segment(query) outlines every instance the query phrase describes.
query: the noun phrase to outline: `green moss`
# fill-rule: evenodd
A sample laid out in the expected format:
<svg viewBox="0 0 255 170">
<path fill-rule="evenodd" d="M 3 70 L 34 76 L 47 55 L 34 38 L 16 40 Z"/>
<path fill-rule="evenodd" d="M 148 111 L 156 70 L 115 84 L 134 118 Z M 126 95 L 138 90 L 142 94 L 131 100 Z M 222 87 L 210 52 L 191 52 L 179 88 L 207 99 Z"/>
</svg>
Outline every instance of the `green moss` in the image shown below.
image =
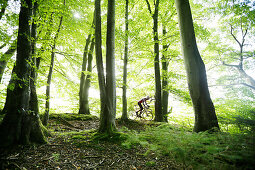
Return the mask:
<svg viewBox="0 0 255 170">
<path fill-rule="evenodd" d="M 98 117 L 93 115 L 76 114 L 68 113 L 58 114 L 54 113 L 49 115 L 49 119 L 58 119 L 60 117 L 66 120 L 66 121 L 79 120 L 83 121 L 90 120 L 94 120 L 98 119 Z"/>
<path fill-rule="evenodd" d="M 102 133 L 98 132 L 97 134 L 96 132 L 92 139 L 94 141 L 107 141 L 120 144 L 127 139 L 127 135 L 125 133 L 119 132 L 106 133 Z"/>
</svg>

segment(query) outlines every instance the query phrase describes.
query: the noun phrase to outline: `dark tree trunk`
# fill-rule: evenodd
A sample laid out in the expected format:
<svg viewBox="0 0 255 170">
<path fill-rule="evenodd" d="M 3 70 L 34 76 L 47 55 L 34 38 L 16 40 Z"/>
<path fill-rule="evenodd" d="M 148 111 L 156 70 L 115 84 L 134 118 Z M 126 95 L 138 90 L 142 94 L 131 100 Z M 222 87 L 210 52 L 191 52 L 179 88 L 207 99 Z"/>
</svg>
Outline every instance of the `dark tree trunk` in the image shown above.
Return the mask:
<svg viewBox="0 0 255 170">
<path fill-rule="evenodd" d="M 31 72 L 30 87 L 31 91 L 30 96 L 30 100 L 29 107 L 30 105 L 30 110 L 37 114 L 39 114 L 38 98 L 37 97 L 36 88 L 37 70 L 39 66 L 39 64 L 37 68 L 36 48 L 37 30 L 37 25 L 35 21 L 36 20 L 38 5 L 37 1 L 34 2 L 33 13 L 33 21 L 31 31 L 31 35 L 32 39 L 31 44 L 32 64 Z"/>
<path fill-rule="evenodd" d="M 62 15 L 60 18 L 60 20 L 59 24 L 58 29 L 55 35 L 52 48 L 51 51 L 51 60 L 49 72 L 47 80 L 46 93 L 46 98 L 45 111 L 43 120 L 43 124 L 45 127 L 48 123 L 49 118 L 50 102 L 50 89 L 52 77 L 54 64 L 55 56 L 55 54 L 56 42 L 61 28 L 63 17 Z"/>
<path fill-rule="evenodd" d="M 122 115 L 121 119 L 125 121 L 126 120 L 128 119 L 127 110 L 127 99 L 126 95 L 127 91 L 127 71 L 128 55 L 128 6 L 129 2 L 130 1 L 126 0 L 125 15 L 125 41 L 124 58 L 123 75 L 123 94 L 122 98 L 123 106 Z"/>
<path fill-rule="evenodd" d="M 159 0 L 157 0 L 156 3 L 155 7 L 155 11 L 153 15 L 154 24 L 153 26 L 154 44 L 154 53 L 155 57 L 154 60 L 155 78 L 155 91 L 156 89 L 155 97 L 156 101 L 155 102 L 155 121 L 157 121 L 162 122 L 163 120 L 162 110 L 161 95 L 161 81 L 160 70 L 159 53 L 159 47 L 158 30 L 158 18 L 159 4 Z"/>
<path fill-rule="evenodd" d="M 101 78 L 99 74 L 99 87 L 101 84 L 100 91 L 100 95 L 102 96 L 101 101 L 101 110 L 99 130 L 100 133 L 105 133 L 112 134 L 116 129 L 115 121 L 116 105 L 116 94 L 115 71 L 115 59 L 114 55 L 115 39 L 115 0 L 108 0 L 107 26 L 106 52 L 106 83 L 102 83 L 103 79 L 104 81 L 104 76 L 102 77 Z M 101 37 L 101 28 L 100 31 L 100 36 L 98 35 L 99 27 L 101 27 L 100 6 L 100 0 L 96 0 L 95 2 L 96 12 L 96 43 L 98 42 L 100 43 L 102 39 L 98 40 L 97 38 Z M 98 50 L 99 54 L 98 48 L 101 48 L 101 44 L 96 44 L 96 53 Z M 103 65 L 102 60 L 99 60 L 100 64 L 100 69 L 103 69 Z M 98 70 L 98 72 L 104 71 L 102 70 Z M 97 59 L 101 59 L 99 58 L 97 57 Z"/>
<path fill-rule="evenodd" d="M 80 83 L 79 100 L 79 114 L 85 114 L 85 103 L 84 105 L 85 101 L 84 92 L 85 80 L 86 76 L 84 72 L 86 71 L 87 64 L 88 60 L 88 53 L 89 45 L 91 41 L 91 34 L 89 34 L 87 40 L 86 38 L 86 42 L 83 55 L 82 71 L 81 74 Z"/>
<path fill-rule="evenodd" d="M 1 5 L 0 17 L 0 21 L 5 12 L 6 8 L 8 4 L 8 0 L 4 0 L 0 3 Z"/>
<path fill-rule="evenodd" d="M 189 91 L 192 101 L 195 114 L 195 122 L 194 131 L 197 132 L 209 130 L 213 128 L 219 128 L 214 106 L 209 93 L 206 73 L 205 66 L 201 57 L 198 50 L 196 42 L 190 5 L 188 0 L 175 0 L 176 4 L 176 7 L 178 15 L 180 31 L 181 35 L 182 49 L 184 57 L 184 61 L 187 74 Z"/>
<path fill-rule="evenodd" d="M 167 44 L 163 44 L 162 62 L 162 109 L 163 119 L 166 123 L 168 120 L 167 121 L 168 111 L 168 98 L 169 94 L 168 89 L 168 60 L 166 54 L 168 47 L 168 45 Z M 166 30 L 164 26 L 163 27 L 163 37 L 167 36 L 166 35 Z"/>
<path fill-rule="evenodd" d="M 30 27 L 29 22 L 30 24 L 32 13 L 32 0 L 25 0 L 21 2 L 21 8 L 19 18 L 19 26 L 17 46 L 17 51 L 16 64 L 13 70 L 13 74 L 16 76 L 12 76 L 12 82 L 14 85 L 11 94 L 9 89 L 6 96 L 10 98 L 9 106 L 7 107 L 6 114 L 0 126 L 0 146 L 7 146 L 15 144 L 28 144 L 31 142 L 42 143 L 46 142 L 41 127 L 40 121 L 37 115 L 29 111 L 30 87 L 30 74 L 31 70 L 29 62 L 31 61 L 31 48 L 30 39 L 31 41 Z"/>
<path fill-rule="evenodd" d="M 11 47 L 1 56 L 0 63 L 0 82 L 1 82 L 3 74 L 7 64 L 10 59 L 14 54 L 14 53 L 16 50 L 16 46 L 17 42 L 15 40 L 11 45 Z"/>
</svg>

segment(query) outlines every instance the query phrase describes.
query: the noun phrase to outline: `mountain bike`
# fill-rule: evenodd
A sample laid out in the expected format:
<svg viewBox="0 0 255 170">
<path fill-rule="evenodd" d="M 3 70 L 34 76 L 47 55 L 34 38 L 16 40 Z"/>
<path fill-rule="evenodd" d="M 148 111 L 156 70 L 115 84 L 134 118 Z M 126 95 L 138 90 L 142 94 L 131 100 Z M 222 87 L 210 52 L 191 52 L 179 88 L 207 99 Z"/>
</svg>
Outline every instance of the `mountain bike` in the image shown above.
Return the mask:
<svg viewBox="0 0 255 170">
<path fill-rule="evenodd" d="M 135 109 L 134 113 L 135 114 L 131 116 L 135 119 L 138 119 L 142 120 L 140 119 L 147 120 L 152 120 L 154 119 L 154 115 L 152 111 L 153 110 L 149 108 L 151 107 L 146 105 L 143 107 L 143 109 L 140 114 L 140 112 L 137 113 L 138 110 L 140 110 L 140 107 L 138 105 L 134 105 L 134 111 Z"/>
</svg>

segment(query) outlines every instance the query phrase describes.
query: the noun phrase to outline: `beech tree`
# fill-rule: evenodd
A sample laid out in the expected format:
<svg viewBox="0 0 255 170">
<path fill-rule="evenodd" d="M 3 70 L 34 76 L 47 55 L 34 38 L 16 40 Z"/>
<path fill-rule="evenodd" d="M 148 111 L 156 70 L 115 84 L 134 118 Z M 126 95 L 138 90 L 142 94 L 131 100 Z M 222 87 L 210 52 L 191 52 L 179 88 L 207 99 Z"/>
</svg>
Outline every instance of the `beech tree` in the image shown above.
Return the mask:
<svg viewBox="0 0 255 170">
<path fill-rule="evenodd" d="M 17 44 L 17 50 L 16 63 L 12 73 L 13 89 L 7 91 L 7 96 L 11 99 L 8 108 L 7 106 L 6 114 L 0 126 L 0 145 L 5 146 L 16 144 L 27 144 L 31 142 L 42 143 L 46 143 L 41 127 L 42 126 L 39 119 L 38 113 L 33 112 L 29 111 L 30 91 L 30 77 L 31 67 L 29 63 L 31 60 L 31 41 L 30 43 L 31 36 L 30 25 L 32 14 L 32 0 L 25 0 L 21 1 L 21 5 L 19 17 L 19 26 Z"/>
<path fill-rule="evenodd" d="M 209 130 L 213 128 L 219 128 L 218 121 L 216 115 L 214 106 L 210 96 L 207 81 L 205 66 L 199 52 L 197 47 L 193 24 L 192 16 L 190 6 L 188 0 L 175 0 L 178 17 L 179 24 L 181 37 L 182 51 L 184 58 L 185 67 L 187 75 L 188 83 L 189 90 L 192 101 L 195 114 L 195 120 L 194 131 L 197 132 Z"/>
<path fill-rule="evenodd" d="M 53 43 L 51 49 L 51 59 L 49 71 L 47 78 L 46 96 L 45 111 L 43 120 L 43 124 L 46 126 L 48 123 L 49 118 L 50 104 L 50 90 L 52 77 L 54 64 L 55 56 L 56 44 L 60 31 L 62 24 L 63 18 L 63 14 L 60 18 L 58 28 L 53 40 Z M 64 6 L 65 4 L 65 0 L 64 1 Z"/>
<path fill-rule="evenodd" d="M 123 120 L 127 120 L 128 119 L 127 110 L 127 95 L 126 97 L 127 91 L 127 72 L 128 56 L 128 25 L 128 12 L 129 0 L 126 0 L 125 13 L 125 42 L 124 53 L 124 57 L 123 76 L 123 86 L 122 103 L 123 101 L 122 106 L 123 106 L 122 111 L 122 115 L 121 119 Z"/>
<path fill-rule="evenodd" d="M 159 0 L 156 0 L 156 2 L 154 2 L 154 12 L 152 11 L 151 6 L 149 0 L 146 0 L 146 1 L 148 8 L 149 11 L 153 19 L 153 29 L 154 47 L 154 64 L 155 82 L 155 121 L 159 121 L 159 122 L 163 121 L 162 109 L 161 96 L 161 84 L 160 69 L 159 52 L 159 48 L 158 27 L 158 23 L 159 5 Z"/>
<path fill-rule="evenodd" d="M 105 80 L 104 72 L 102 56 L 102 51 L 101 44 L 102 46 L 101 25 L 101 9 L 100 0 L 95 0 L 95 16 L 96 20 L 95 25 L 95 33 L 96 61 L 97 65 L 98 77 L 100 92 L 101 107 L 100 118 L 99 133 L 105 133 L 112 134 L 116 129 L 115 121 L 116 107 L 116 96 L 115 63 L 115 58 L 114 54 L 115 40 L 115 0 L 108 0 L 107 25 L 106 51 L 106 78 Z"/>
</svg>

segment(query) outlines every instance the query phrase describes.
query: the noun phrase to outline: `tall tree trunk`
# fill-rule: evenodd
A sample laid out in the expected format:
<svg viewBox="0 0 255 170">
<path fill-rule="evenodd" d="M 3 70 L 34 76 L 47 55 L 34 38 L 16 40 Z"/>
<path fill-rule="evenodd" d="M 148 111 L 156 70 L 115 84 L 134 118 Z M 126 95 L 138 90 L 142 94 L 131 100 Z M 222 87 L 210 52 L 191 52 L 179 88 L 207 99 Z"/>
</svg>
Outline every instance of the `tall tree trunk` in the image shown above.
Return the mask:
<svg viewBox="0 0 255 170">
<path fill-rule="evenodd" d="M 187 74 L 189 90 L 192 101 L 195 114 L 195 122 L 194 131 L 197 132 L 209 130 L 213 128 L 219 128 L 214 106 L 209 93 L 206 73 L 205 66 L 201 57 L 198 50 L 196 42 L 191 11 L 190 6 L 188 0 L 175 0 L 177 12 L 178 14 L 179 24 L 181 36 L 182 50 L 184 57 L 184 61 Z"/>
<path fill-rule="evenodd" d="M 31 91 L 30 96 L 30 104 L 29 102 L 30 110 L 32 111 L 36 114 L 38 115 L 39 113 L 38 99 L 37 97 L 36 88 L 37 70 L 37 69 L 39 66 L 37 67 L 36 47 L 37 31 L 37 25 L 35 21 L 36 19 L 38 6 L 38 2 L 36 1 L 34 2 L 33 13 L 33 21 L 31 31 L 31 35 L 32 39 L 31 44 L 32 63 L 31 72 L 30 87 Z"/>
<path fill-rule="evenodd" d="M 153 26 L 154 44 L 154 56 L 155 54 L 154 61 L 155 79 L 155 91 L 156 89 L 155 97 L 156 101 L 155 102 L 155 121 L 157 121 L 162 122 L 163 120 L 162 110 L 161 95 L 161 81 L 160 70 L 159 53 L 159 46 L 158 29 L 158 18 L 159 4 L 159 0 L 157 0 L 155 6 L 155 11 L 153 15 L 154 24 Z"/>
<path fill-rule="evenodd" d="M 84 100 L 84 104 L 82 105 L 84 105 L 83 110 L 84 108 L 84 114 L 90 114 L 89 105 L 89 91 L 91 79 L 92 67 L 93 53 L 95 44 L 94 39 L 93 37 L 92 42 L 90 48 L 90 50 L 88 56 L 88 62 L 87 73 L 88 71 L 86 78 L 84 86 L 84 92 L 83 96 Z"/>
<path fill-rule="evenodd" d="M 159 4 L 159 0 L 154 1 L 155 6 L 154 13 L 152 13 L 151 7 L 149 1 L 150 0 L 146 0 L 146 1 L 148 8 L 149 11 L 152 16 L 153 20 L 153 28 L 154 46 L 154 65 L 155 83 L 155 121 L 162 122 L 163 120 L 162 110 L 161 95 L 161 80 L 160 71 L 159 52 L 159 47 L 158 28 L 158 20 Z"/>
<path fill-rule="evenodd" d="M 106 95 L 105 88 L 105 80 L 103 63 L 102 52 L 102 44 L 101 25 L 101 0 L 95 0 L 95 46 L 96 62 L 97 68 L 98 78 L 100 93 L 100 100 L 101 104 L 100 113 L 100 118 L 104 117 L 103 116 L 103 111 L 105 107 L 105 99 Z"/>
<path fill-rule="evenodd" d="M 129 0 L 126 0 L 125 15 L 125 41 L 124 58 L 123 75 L 123 93 L 122 98 L 123 106 L 122 115 L 121 119 L 123 120 L 127 120 L 128 119 L 127 110 L 127 99 L 126 95 L 127 91 L 127 71 L 128 55 L 128 10 Z"/>
<path fill-rule="evenodd" d="M 19 25 L 17 47 L 17 51 L 16 64 L 13 70 L 13 74 L 16 74 L 13 79 L 14 87 L 11 94 L 10 92 L 9 94 L 7 90 L 7 96 L 12 99 L 8 108 L 5 116 L 0 126 L 0 146 L 7 146 L 15 144 L 27 144 L 31 142 L 44 143 L 46 141 L 42 132 L 40 122 L 38 117 L 31 112 L 28 111 L 29 107 L 30 91 L 30 85 L 29 87 L 30 79 L 30 70 L 31 70 L 29 62 L 31 61 L 31 46 L 30 41 L 31 39 L 29 22 L 30 24 L 32 13 L 32 0 L 25 0 L 21 2 L 21 8 L 19 16 Z"/>
<path fill-rule="evenodd" d="M 101 81 L 103 81 L 105 76 L 99 75 L 100 94 L 101 98 L 101 110 L 99 130 L 100 133 L 106 133 L 111 134 L 115 131 L 116 127 L 115 123 L 116 103 L 116 93 L 115 70 L 115 59 L 114 55 L 115 37 L 115 0 L 108 0 L 107 26 L 107 30 L 106 51 L 106 83 Z M 101 28 L 100 4 L 100 0 L 96 0 L 95 3 L 96 13 L 96 43 L 100 43 L 96 45 L 96 51 L 97 59 L 100 65 L 97 67 L 101 67 L 97 70 L 99 72 L 103 71 L 103 63 L 101 59 L 100 58 L 100 53 L 101 55 L 99 48 L 101 48 L 100 44 L 102 40 L 97 38 L 101 37 Z"/>
<path fill-rule="evenodd" d="M 56 42 L 62 25 L 63 15 L 62 17 L 61 15 L 59 24 L 58 29 L 55 35 L 52 48 L 51 51 L 51 60 L 49 72 L 47 80 L 46 93 L 46 98 L 45 111 L 43 120 L 43 124 L 45 127 L 48 123 L 49 118 L 50 102 L 50 91 L 52 76 L 54 64 L 55 54 Z M 64 3 L 65 5 L 65 2 Z"/>
<path fill-rule="evenodd" d="M 84 92 L 85 80 L 86 76 L 84 72 L 86 71 L 88 57 L 88 53 L 89 45 L 91 41 L 91 34 L 89 34 L 86 40 L 86 42 L 83 55 L 83 60 L 81 76 L 80 80 L 80 84 L 79 99 L 79 114 L 85 114 L 85 103 L 84 105 L 85 101 Z"/>
<path fill-rule="evenodd" d="M 15 41 L 14 41 L 6 52 L 1 56 L 0 63 L 0 82 L 1 82 L 3 74 L 8 62 L 10 59 L 14 54 L 16 50 L 16 46 L 17 42 Z"/>
<path fill-rule="evenodd" d="M 162 111 L 163 119 L 166 123 L 168 120 L 167 121 L 168 111 L 168 98 L 169 94 L 168 89 L 168 61 L 167 57 L 165 53 L 167 52 L 168 46 L 167 44 L 163 44 L 162 62 Z M 167 36 L 166 35 L 166 29 L 164 25 L 163 27 L 163 37 Z"/>
<path fill-rule="evenodd" d="M 4 0 L 0 3 L 1 5 L 0 17 L 0 21 L 5 12 L 6 8 L 8 4 L 8 0 Z"/>
</svg>

